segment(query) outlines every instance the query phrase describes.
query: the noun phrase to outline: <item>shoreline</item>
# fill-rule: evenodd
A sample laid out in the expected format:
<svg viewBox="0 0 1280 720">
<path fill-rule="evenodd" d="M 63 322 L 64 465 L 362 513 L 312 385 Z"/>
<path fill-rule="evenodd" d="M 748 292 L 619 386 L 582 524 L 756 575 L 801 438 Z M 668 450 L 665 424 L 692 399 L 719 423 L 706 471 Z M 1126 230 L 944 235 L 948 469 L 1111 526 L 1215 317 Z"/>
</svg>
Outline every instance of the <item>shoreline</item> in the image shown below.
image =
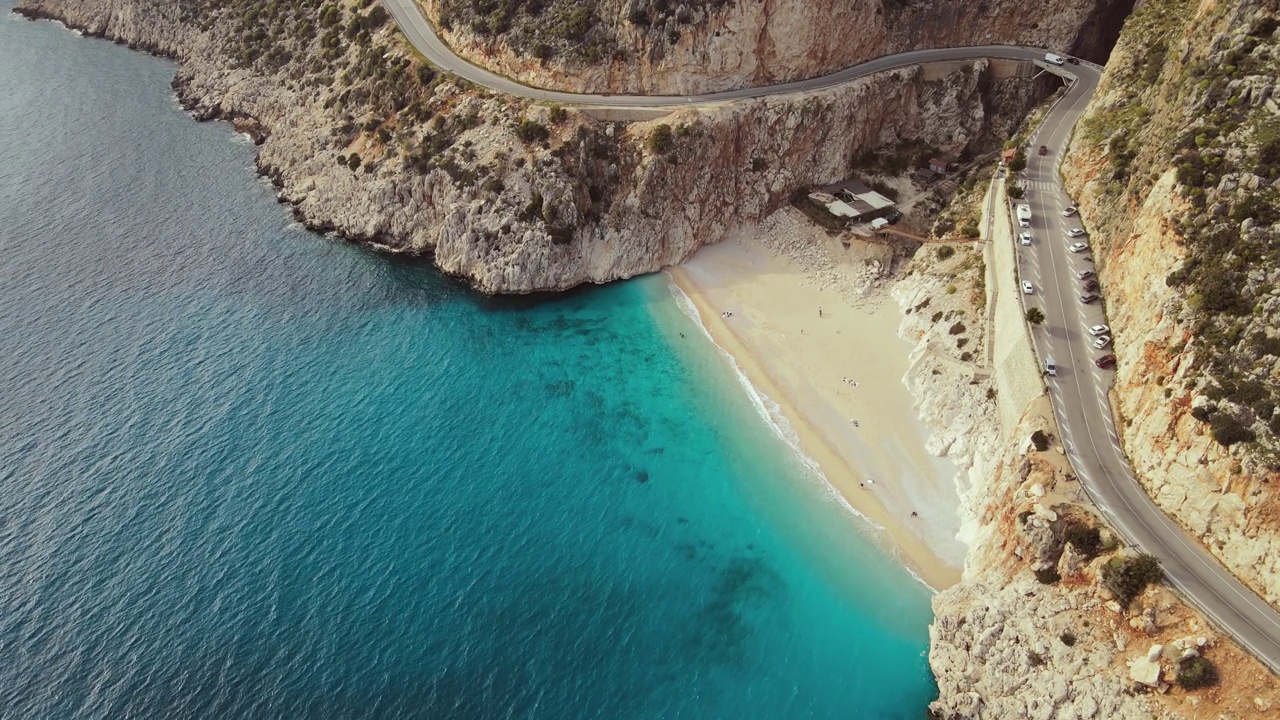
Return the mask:
<svg viewBox="0 0 1280 720">
<path fill-rule="evenodd" d="M 909 345 L 897 335 L 901 315 L 884 290 L 855 289 L 846 270 L 857 270 L 857 258 L 851 261 L 816 228 L 807 227 L 783 211 L 755 233 L 809 234 L 798 242 L 824 245 L 837 264 L 827 268 L 809 246 L 803 258 L 759 238 L 736 235 L 716 245 L 704 247 L 685 264 L 665 271 L 673 292 L 684 295 L 696 321 L 770 413 L 772 403 L 790 428 L 775 428 L 792 450 L 873 533 L 873 540 L 931 589 L 938 591 L 960 582 L 967 547 L 956 538 L 959 528 L 954 465 L 925 451 L 928 434 L 915 413 L 915 402 L 902 378 L 908 365 Z"/>
</svg>

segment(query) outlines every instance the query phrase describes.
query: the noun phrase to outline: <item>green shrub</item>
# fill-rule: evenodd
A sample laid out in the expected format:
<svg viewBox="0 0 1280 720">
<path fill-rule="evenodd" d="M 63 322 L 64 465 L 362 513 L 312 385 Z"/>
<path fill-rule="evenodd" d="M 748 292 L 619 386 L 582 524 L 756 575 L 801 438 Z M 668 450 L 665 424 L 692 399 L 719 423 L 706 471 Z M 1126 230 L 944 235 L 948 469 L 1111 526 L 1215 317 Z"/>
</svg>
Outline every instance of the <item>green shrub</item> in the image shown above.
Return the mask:
<svg viewBox="0 0 1280 720">
<path fill-rule="evenodd" d="M 1059 637 L 1060 641 L 1066 646 L 1071 647 L 1075 645 L 1077 639 L 1074 633 L 1070 631 L 1064 631 Z"/>
<path fill-rule="evenodd" d="M 1210 419 L 1211 437 L 1225 448 L 1240 442 L 1251 442 L 1256 440 L 1256 435 L 1252 430 L 1246 427 L 1235 418 L 1226 413 L 1219 412 L 1212 415 Z"/>
<path fill-rule="evenodd" d="M 1094 557 L 1103 549 L 1100 529 L 1077 523 L 1068 527 L 1064 535 L 1065 541 L 1073 546 L 1076 551 L 1090 558 Z"/>
<path fill-rule="evenodd" d="M 965 325 L 961 322 L 957 322 L 951 326 L 947 332 L 951 335 L 957 335 L 963 333 L 967 329 Z"/>
<path fill-rule="evenodd" d="M 516 130 L 517 136 L 523 141 L 527 143 L 545 141 L 549 136 L 549 130 L 540 123 L 529 118 L 523 118 Z"/>
<path fill-rule="evenodd" d="M 1176 681 L 1183 689 L 1190 690 L 1211 686 L 1217 683 L 1218 679 L 1216 668 L 1208 659 L 1201 656 L 1197 656 L 1181 661 L 1178 666 Z"/>
<path fill-rule="evenodd" d="M 662 155 L 670 152 L 673 148 L 674 143 L 673 138 L 673 128 L 668 124 L 663 123 L 656 126 L 651 132 L 647 141 L 647 146 L 651 153 Z"/>
<path fill-rule="evenodd" d="M 1048 585 L 1056 583 L 1062 578 L 1055 567 L 1049 567 L 1034 572 L 1036 579 L 1042 584 Z"/>
<path fill-rule="evenodd" d="M 1043 323 L 1046 318 L 1041 308 L 1033 307 L 1026 311 L 1025 317 L 1028 322 L 1034 325 L 1039 325 Z"/>
<path fill-rule="evenodd" d="M 1049 440 L 1047 435 L 1041 430 L 1035 430 L 1032 434 L 1030 439 L 1035 450 L 1042 452 L 1048 450 L 1049 446 Z"/>
<path fill-rule="evenodd" d="M 955 255 L 955 249 L 949 245 L 941 245 L 935 250 L 935 254 L 938 260 L 944 261 Z"/>
<path fill-rule="evenodd" d="M 1127 604 L 1140 594 L 1149 584 L 1160 581 L 1163 577 L 1163 572 L 1156 557 L 1144 553 L 1134 556 L 1113 558 L 1103 568 L 1102 578 L 1105 586 L 1123 603 Z"/>
</svg>

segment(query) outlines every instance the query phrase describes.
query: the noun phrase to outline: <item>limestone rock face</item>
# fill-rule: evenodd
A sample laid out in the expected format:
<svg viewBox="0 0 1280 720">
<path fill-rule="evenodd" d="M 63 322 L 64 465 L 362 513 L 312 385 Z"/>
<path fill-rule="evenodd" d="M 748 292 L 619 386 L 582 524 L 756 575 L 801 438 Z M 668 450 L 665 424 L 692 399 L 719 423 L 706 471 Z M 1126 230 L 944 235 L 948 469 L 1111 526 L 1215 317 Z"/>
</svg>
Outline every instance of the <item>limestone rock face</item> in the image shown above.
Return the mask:
<svg viewBox="0 0 1280 720">
<path fill-rule="evenodd" d="M 1135 473 L 1157 504 L 1240 578 L 1271 603 L 1280 607 L 1280 473 L 1275 469 L 1274 450 L 1280 445 L 1266 425 L 1274 410 L 1266 396 L 1280 394 L 1280 379 L 1275 356 L 1251 349 L 1245 340 L 1273 334 L 1280 308 L 1273 257 L 1242 263 L 1239 275 L 1216 282 L 1239 293 L 1249 306 L 1244 312 L 1196 312 L 1204 296 L 1190 286 L 1178 286 L 1189 256 L 1188 234 L 1213 221 L 1233 229 L 1206 262 L 1229 268 L 1249 253 L 1248 244 L 1280 236 L 1280 226 L 1256 227 L 1254 218 L 1238 219 L 1242 197 L 1266 185 L 1249 171 L 1198 180 L 1207 187 L 1189 187 L 1179 180 L 1178 138 L 1187 133 L 1189 123 L 1206 112 L 1191 69 L 1226 65 L 1231 53 L 1249 49 L 1257 61 L 1246 76 L 1226 81 L 1240 97 L 1229 102 L 1247 109 L 1280 67 L 1280 40 L 1269 29 L 1245 35 L 1275 17 L 1276 3 L 1259 0 L 1233 0 L 1213 3 L 1189 3 L 1162 16 L 1156 3 L 1134 13 L 1134 31 L 1123 32 L 1062 169 L 1088 229 L 1118 358 L 1112 401 L 1123 421 L 1116 424 Z M 1249 146 L 1246 132 L 1219 140 L 1201 139 L 1203 154 L 1216 164 L 1235 162 L 1253 169 L 1257 150 Z M 1213 414 L 1250 422 L 1258 442 L 1225 446 L 1213 438 Z M 1263 396 L 1246 409 L 1226 409 L 1220 380 Z M 1132 160 L 1117 161 L 1113 151 L 1122 141 L 1139 150 Z M 1157 46 L 1170 48 L 1151 68 L 1136 74 Z M 1243 127 L 1276 116 L 1259 104 Z M 1232 328 L 1226 340 L 1213 335 L 1224 324 Z M 1160 108 L 1147 120 L 1140 114 L 1151 108 Z M 1191 198 L 1202 197 L 1203 213 Z"/>
<path fill-rule="evenodd" d="M 589 92 L 691 94 L 792 81 L 828 74 L 871 58 L 920 48 L 1014 43 L 1070 51 L 1100 61 L 1132 2 L 1128 0 L 1066 0 L 1046 4 L 1001 0 L 979 3 L 962 0 L 744 0 L 710 4 L 687 22 L 675 21 L 679 3 L 648 3 L 643 0 L 594 0 L 578 4 L 596 7 L 594 36 L 608 36 L 605 45 L 612 52 L 593 61 L 558 56 L 540 60 L 507 34 L 481 31 L 464 22 L 449 22 L 442 35 L 455 50 L 473 62 L 533 85 Z M 630 21 L 632 9 L 650 5 L 671 7 L 673 22 L 655 25 Z M 423 0 L 422 5 L 440 29 L 442 0 Z"/>
<path fill-rule="evenodd" d="M 647 122 L 597 120 L 585 113 L 571 113 L 543 146 L 519 141 L 511 129 L 524 117 L 546 118 L 546 108 L 444 85 L 451 114 L 481 119 L 456 137 L 451 162 L 416 172 L 394 147 L 375 148 L 365 133 L 347 147 L 332 140 L 345 121 L 338 105 L 347 94 L 311 86 L 294 89 L 285 75 L 258 75 L 230 59 L 216 17 L 213 32 L 186 23 L 175 0 L 22 0 L 20 7 L 30 13 L 57 18 L 90 32 L 176 58 L 180 64 L 175 82 L 182 102 L 201 118 L 254 119 L 262 142 L 258 164 L 305 224 L 395 251 L 431 254 L 439 268 L 488 293 L 531 293 L 627 278 L 679 263 L 701 245 L 719 240 L 730 227 L 759 220 L 785 204 L 798 187 L 846 178 L 852 158 L 869 149 L 920 139 L 939 146 L 959 145 L 988 131 L 1003 135 L 1035 92 L 1028 82 L 992 78 L 986 61 L 930 72 L 917 68 L 898 70 L 827 91 L 687 110 Z M 675 128 L 670 151 L 655 154 L 645 143 L 660 123 Z M 372 41 L 386 45 L 389 56 L 409 56 L 396 30 L 387 24 Z M 356 173 L 338 163 L 345 153 L 356 151 L 367 161 Z M 477 173 L 489 171 L 500 183 L 478 182 Z M 430 129 L 396 127 L 411 138 Z"/>
</svg>

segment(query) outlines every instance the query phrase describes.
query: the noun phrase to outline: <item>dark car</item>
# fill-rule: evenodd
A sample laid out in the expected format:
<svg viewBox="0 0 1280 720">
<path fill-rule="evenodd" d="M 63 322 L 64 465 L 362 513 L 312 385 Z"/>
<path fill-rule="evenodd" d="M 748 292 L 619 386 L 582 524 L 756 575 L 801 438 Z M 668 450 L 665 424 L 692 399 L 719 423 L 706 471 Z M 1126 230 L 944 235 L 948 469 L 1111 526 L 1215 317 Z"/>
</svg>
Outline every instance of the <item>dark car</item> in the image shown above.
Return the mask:
<svg viewBox="0 0 1280 720">
<path fill-rule="evenodd" d="M 1097 301 L 1099 299 L 1097 295 L 1092 293 L 1088 293 L 1080 296 L 1079 301 L 1083 304 L 1090 304 Z"/>
<path fill-rule="evenodd" d="M 1094 363 L 1096 367 L 1105 369 L 1114 366 L 1116 361 L 1116 358 L 1114 354 L 1107 354 L 1096 359 Z"/>
<path fill-rule="evenodd" d="M 1098 283 L 1094 280 L 1088 280 L 1082 286 L 1084 291 L 1090 292 L 1094 291 L 1098 289 Z"/>
<path fill-rule="evenodd" d="M 1044 145 L 1040 145 L 1038 149 L 1038 154 L 1042 156 L 1047 155 L 1049 149 Z"/>
<path fill-rule="evenodd" d="M 894 210 L 885 218 L 889 224 L 895 224 L 902 219 L 903 215 L 900 211 Z"/>
<path fill-rule="evenodd" d="M 1067 57 L 1066 60 L 1069 64 L 1077 65 L 1080 64 L 1080 59 L 1073 57 Z"/>
</svg>

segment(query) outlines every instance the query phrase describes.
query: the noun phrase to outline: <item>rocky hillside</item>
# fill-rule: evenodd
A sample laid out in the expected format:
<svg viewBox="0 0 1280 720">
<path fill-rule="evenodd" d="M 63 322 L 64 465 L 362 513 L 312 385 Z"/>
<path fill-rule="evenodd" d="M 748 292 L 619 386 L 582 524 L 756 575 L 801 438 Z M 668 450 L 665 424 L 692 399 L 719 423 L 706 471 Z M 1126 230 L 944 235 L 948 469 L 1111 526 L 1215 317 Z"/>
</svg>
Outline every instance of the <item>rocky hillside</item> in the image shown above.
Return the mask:
<svg viewBox="0 0 1280 720">
<path fill-rule="evenodd" d="M 378 3 L 361 0 L 339 2 L 228 0 L 21 0 L 18 10 L 32 16 L 58 18 L 77 28 L 178 59 L 175 85 L 183 104 L 202 118 L 230 118 L 262 142 L 258 163 L 305 224 L 401 252 L 432 253 L 439 267 L 489 293 L 524 293 L 615 280 L 673 265 L 737 224 L 755 221 L 784 204 L 798 187 L 846 177 L 855 158 L 868 150 L 912 140 L 947 147 L 1004 134 L 1036 92 L 1025 80 L 993 80 L 982 61 L 940 75 L 910 68 L 824 92 L 687 111 L 646 121 L 533 105 L 463 86 L 418 61 Z"/>
<path fill-rule="evenodd" d="M 1280 13 L 1277 0 L 1148 0 L 1127 23 L 1098 92 L 1073 142 L 1064 173 L 1090 228 L 1119 357 L 1114 402 L 1122 418 L 1123 441 L 1134 468 L 1155 499 L 1241 577 L 1274 603 L 1280 603 L 1280 302 L 1280 99 L 1274 92 L 1280 69 Z"/>
<path fill-rule="evenodd" d="M 870 58 L 910 49 L 1016 42 L 1065 50 L 1096 60 L 1103 60 L 1134 0 L 1062 0 L 1053 3 L 998 0 L 767 0 L 419 0 L 451 46 L 474 62 L 533 85 L 600 92 L 667 94 L 685 94 L 768 84 L 828 74 Z"/>
</svg>

